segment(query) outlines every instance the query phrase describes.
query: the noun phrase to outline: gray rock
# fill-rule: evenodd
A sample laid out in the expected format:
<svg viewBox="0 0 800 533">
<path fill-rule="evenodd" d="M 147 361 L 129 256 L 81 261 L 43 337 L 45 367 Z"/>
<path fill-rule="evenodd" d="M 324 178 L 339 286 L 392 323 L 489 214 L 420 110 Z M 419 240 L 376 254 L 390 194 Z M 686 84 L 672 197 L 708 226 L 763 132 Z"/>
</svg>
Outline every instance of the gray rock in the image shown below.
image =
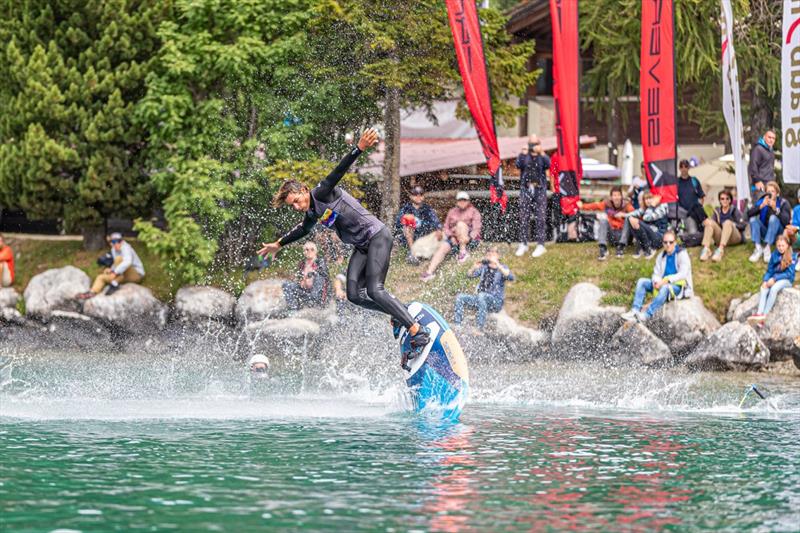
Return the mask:
<svg viewBox="0 0 800 533">
<path fill-rule="evenodd" d="M 647 327 L 668 345 L 672 353 L 678 360 L 682 360 L 688 354 L 703 340 L 719 328 L 720 324 L 714 315 L 704 307 L 701 299 L 697 296 L 686 299 L 681 299 L 665 304 L 647 323 Z"/>
<path fill-rule="evenodd" d="M 253 321 L 258 321 L 282 315 L 286 312 L 287 306 L 282 287 L 283 282 L 279 280 L 259 280 L 248 285 L 242 293 L 236 304 L 236 317 L 238 321 L 246 323 Z"/>
<path fill-rule="evenodd" d="M 768 364 L 770 359 L 770 352 L 763 342 L 759 339 L 757 332 L 749 325 L 738 322 L 729 322 L 722 326 L 701 342 L 697 347 L 687 358 L 685 362 L 688 367 L 693 370 L 760 370 Z"/>
<path fill-rule="evenodd" d="M 327 307 L 321 308 L 315 307 L 305 308 L 295 311 L 290 312 L 290 317 L 292 318 L 308 320 L 317 324 L 323 328 L 333 326 L 337 324 L 339 319 L 337 313 L 336 303 L 332 301 Z"/>
<path fill-rule="evenodd" d="M 28 322 L 16 308 L 12 307 L 0 307 L 0 322 L 20 326 L 28 325 Z"/>
<path fill-rule="evenodd" d="M 119 290 L 110 296 L 101 294 L 85 301 L 83 308 L 84 314 L 97 319 L 117 329 L 130 334 L 140 334 L 163 329 L 166 323 L 167 313 L 167 306 L 155 298 L 150 290 L 137 284 L 128 283 L 120 286 Z"/>
<path fill-rule="evenodd" d="M 605 360 L 613 365 L 628 366 L 635 366 L 640 365 L 657 367 L 670 365 L 672 361 L 672 355 L 668 346 L 660 339 L 642 324 L 637 322 L 624 322 L 611 338 L 606 346 L 605 352 L 606 356 Z"/>
<path fill-rule="evenodd" d="M 218 288 L 205 286 L 192 286 L 179 289 L 176 295 L 174 304 L 176 313 L 181 320 L 192 321 L 218 320 L 225 321 L 232 319 L 236 298 L 231 294 Z"/>
<path fill-rule="evenodd" d="M 248 324 L 245 329 L 250 332 L 265 336 L 269 336 L 284 339 L 301 339 L 307 336 L 315 336 L 319 334 L 321 329 L 319 324 L 307 319 L 292 317 L 281 319 L 267 319 Z"/>
<path fill-rule="evenodd" d="M 788 288 L 780 292 L 773 309 L 767 316 L 763 326 L 757 328 L 758 335 L 770 351 L 770 356 L 772 361 L 782 361 L 793 357 L 798 349 L 795 343 L 795 339 L 800 336 L 800 290 L 793 288 Z M 738 305 L 733 314 L 733 320 L 743 322 L 757 310 L 759 294 L 755 294 Z"/>
<path fill-rule="evenodd" d="M 743 302 L 742 298 L 735 298 L 730 301 L 727 313 L 726 314 L 726 321 L 729 322 L 734 320 L 734 316 L 736 308 Z"/>
<path fill-rule="evenodd" d="M 598 287 L 590 283 L 579 283 L 572 287 L 565 298 L 560 311 L 552 334 L 551 345 L 554 353 L 562 357 L 573 358 L 595 358 L 601 355 L 603 343 L 612 336 L 622 324 L 621 316 L 625 309 L 614 307 L 600 307 L 602 292 Z"/>
<path fill-rule="evenodd" d="M 486 334 L 491 337 L 499 337 L 513 344 L 515 349 L 523 355 L 535 356 L 540 354 L 546 347 L 549 341 L 549 334 L 543 331 L 526 327 L 519 324 L 502 309 L 499 313 L 493 313 L 488 315 L 485 330 Z"/>
<path fill-rule="evenodd" d="M 10 288 L 0 288 L 0 309 L 7 308 L 15 308 L 20 297 L 19 293 L 15 289 L 8 287 Z"/>
<path fill-rule="evenodd" d="M 88 291 L 90 284 L 89 276 L 79 269 L 72 266 L 68 266 L 60 268 L 48 270 L 33 277 L 24 292 L 26 315 L 47 320 L 53 310 L 79 311 L 81 305 L 75 298 L 78 294 Z"/>
</svg>

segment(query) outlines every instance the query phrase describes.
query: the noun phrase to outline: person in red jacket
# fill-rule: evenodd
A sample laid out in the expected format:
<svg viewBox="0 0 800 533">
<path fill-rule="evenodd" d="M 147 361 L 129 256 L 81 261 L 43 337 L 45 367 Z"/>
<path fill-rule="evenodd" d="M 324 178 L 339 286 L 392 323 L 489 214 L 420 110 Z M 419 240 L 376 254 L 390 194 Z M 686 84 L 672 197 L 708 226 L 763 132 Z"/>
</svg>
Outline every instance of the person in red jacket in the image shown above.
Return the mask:
<svg viewBox="0 0 800 533">
<path fill-rule="evenodd" d="M 2 235 L 0 235 L 0 287 L 8 287 L 13 284 L 15 275 L 14 264 L 14 257 L 12 249 L 7 245 L 5 243 Z"/>
</svg>

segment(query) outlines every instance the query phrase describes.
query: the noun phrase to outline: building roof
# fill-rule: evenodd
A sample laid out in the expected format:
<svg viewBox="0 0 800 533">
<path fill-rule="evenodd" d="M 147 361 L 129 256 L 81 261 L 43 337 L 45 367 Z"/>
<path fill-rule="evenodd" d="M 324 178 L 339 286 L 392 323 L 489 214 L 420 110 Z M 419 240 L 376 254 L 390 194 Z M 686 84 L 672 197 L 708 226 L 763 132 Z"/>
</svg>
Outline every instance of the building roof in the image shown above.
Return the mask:
<svg viewBox="0 0 800 533">
<path fill-rule="evenodd" d="M 400 177 L 404 177 L 438 171 L 460 168 L 475 165 L 483 165 L 486 161 L 477 138 L 466 139 L 418 138 L 402 138 L 401 145 Z M 501 160 L 515 159 L 521 148 L 527 145 L 527 137 L 500 137 L 498 140 Z M 359 173 L 364 174 L 382 175 L 382 167 L 384 156 L 384 145 L 381 141 L 377 151 L 373 152 L 369 158 L 369 162 L 358 169 Z M 556 138 L 552 136 L 540 138 L 544 150 L 549 152 L 556 149 Z M 584 135 L 580 137 L 580 145 L 590 145 L 596 143 L 596 138 Z"/>
</svg>

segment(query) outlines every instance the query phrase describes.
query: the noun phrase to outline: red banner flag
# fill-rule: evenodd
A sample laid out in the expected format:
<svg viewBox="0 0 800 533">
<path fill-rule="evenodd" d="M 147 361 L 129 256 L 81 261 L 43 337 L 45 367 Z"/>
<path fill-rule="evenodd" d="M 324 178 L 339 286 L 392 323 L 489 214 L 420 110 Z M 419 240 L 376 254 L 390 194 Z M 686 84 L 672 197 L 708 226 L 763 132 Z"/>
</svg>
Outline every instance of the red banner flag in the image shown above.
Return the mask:
<svg viewBox="0 0 800 533">
<path fill-rule="evenodd" d="M 503 189 L 501 162 L 493 115 L 486 63 L 475 0 L 446 0 L 447 9 L 466 100 L 486 159 L 489 172 L 492 177 L 490 188 L 490 195 L 492 203 L 499 203 L 503 211 L 505 211 L 508 199 Z"/>
<path fill-rule="evenodd" d="M 557 169 L 556 180 L 556 187 L 561 196 L 560 200 L 562 213 L 567 216 L 574 216 L 578 210 L 577 203 L 579 199 L 580 178 L 579 133 L 579 53 L 578 30 L 578 0 L 550 0 L 550 10 L 553 38 L 553 91 L 556 117 L 557 157 L 552 158 L 554 163 L 553 168 Z"/>
<path fill-rule="evenodd" d="M 642 4 L 640 90 L 640 121 L 644 161 L 648 180 L 652 192 L 661 196 L 661 202 L 672 203 L 677 201 L 676 133 L 674 38 L 674 8 L 672 0 L 644 0 Z"/>
</svg>

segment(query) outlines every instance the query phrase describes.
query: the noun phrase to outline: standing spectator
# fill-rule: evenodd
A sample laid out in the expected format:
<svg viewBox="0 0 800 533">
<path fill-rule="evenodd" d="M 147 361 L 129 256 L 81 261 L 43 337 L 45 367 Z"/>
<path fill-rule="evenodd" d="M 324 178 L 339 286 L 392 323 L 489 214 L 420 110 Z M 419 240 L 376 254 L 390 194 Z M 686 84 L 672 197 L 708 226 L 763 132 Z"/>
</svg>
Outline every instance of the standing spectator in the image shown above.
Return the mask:
<svg viewBox="0 0 800 533">
<path fill-rule="evenodd" d="M 702 243 L 703 248 L 700 257 L 700 261 L 706 261 L 710 259 L 715 262 L 721 261 L 726 246 L 741 244 L 747 223 L 743 215 L 733 203 L 732 194 L 727 190 L 723 190 L 718 195 L 720 207 L 716 207 L 712 216 L 703 221 L 704 231 Z M 712 256 L 711 248 L 716 243 L 718 244 Z"/>
<path fill-rule="evenodd" d="M 747 212 L 749 219 L 751 231 L 751 237 L 755 247 L 753 254 L 748 258 L 752 262 L 757 262 L 761 258 L 768 263 L 771 256 L 770 246 L 774 243 L 776 238 L 791 221 L 791 208 L 787 200 L 781 197 L 779 185 L 775 181 L 771 181 L 766 184 L 764 193 L 757 199 L 752 207 Z"/>
<path fill-rule="evenodd" d="M 686 234 L 695 234 L 699 232 L 699 227 L 707 218 L 703 205 L 705 194 L 699 181 L 696 177 L 689 175 L 690 164 L 688 160 L 684 159 L 679 162 L 678 197 L 678 218 L 684 223 L 684 230 Z"/>
<path fill-rule="evenodd" d="M 600 202 L 586 203 L 579 202 L 578 207 L 583 210 L 594 211 L 604 211 L 605 217 L 599 218 L 598 238 L 599 248 L 598 260 L 606 260 L 608 256 L 608 245 L 609 239 L 613 245 L 624 247 L 627 243 L 628 237 L 625 231 L 625 219 L 625 214 L 633 211 L 632 205 L 624 198 L 620 187 L 614 186 L 610 192 L 610 197 Z"/>
<path fill-rule="evenodd" d="M 118 290 L 121 283 L 140 283 L 145 275 L 145 270 L 142 262 L 132 246 L 124 240 L 120 233 L 114 232 L 109 235 L 109 241 L 111 245 L 111 253 L 114 261 L 112 267 L 104 269 L 103 273 L 96 277 L 89 291 L 78 295 L 78 299 L 89 299 L 102 292 L 106 285 L 110 285 L 106 293 L 108 297 Z"/>
<path fill-rule="evenodd" d="M 284 282 L 283 289 L 288 308 L 294 310 L 304 307 L 322 307 L 326 304 L 329 285 L 329 279 L 328 270 L 324 260 L 318 256 L 318 249 L 314 241 L 307 241 L 303 247 L 304 259 L 299 262 L 296 277 L 296 281 Z"/>
<path fill-rule="evenodd" d="M 755 325 L 763 323 L 767 315 L 772 309 L 780 291 L 791 286 L 795 279 L 797 258 L 792 251 L 789 239 L 784 235 L 779 235 L 776 240 L 776 250 L 772 253 L 761 287 L 759 304 L 756 313 L 748 317 L 748 323 Z"/>
<path fill-rule="evenodd" d="M 655 255 L 664 234 L 668 229 L 669 225 L 668 214 L 668 205 L 660 203 L 660 197 L 647 191 L 643 196 L 644 206 L 630 212 L 626 216 L 631 229 L 637 240 L 638 248 L 633 257 L 640 258 L 643 254 L 648 260 Z M 622 255 L 621 250 L 625 245 L 618 245 L 618 256 Z"/>
<path fill-rule="evenodd" d="M 407 262 L 414 265 L 420 264 L 418 258 L 413 255 L 411 248 L 416 240 L 435 231 L 441 234 L 441 224 L 433 208 L 428 204 L 424 202 L 424 192 L 421 186 L 415 186 L 409 193 L 410 201 L 404 204 L 399 211 L 395 225 L 396 234 L 401 237 L 400 242 L 408 248 Z M 441 240 L 440 234 L 437 240 Z"/>
<path fill-rule="evenodd" d="M 8 287 L 12 285 L 14 281 L 15 275 L 14 257 L 13 250 L 6 244 L 2 235 L 0 235 L 0 287 Z"/>
<path fill-rule="evenodd" d="M 750 161 L 748 167 L 748 173 L 751 183 L 751 190 L 762 192 L 766 189 L 766 184 L 775 180 L 774 164 L 775 160 L 775 156 L 773 147 L 776 140 L 776 133 L 772 130 L 767 130 L 752 148 L 750 154 Z"/>
<path fill-rule="evenodd" d="M 648 189 L 648 185 L 646 175 L 645 164 L 643 161 L 640 166 L 640 176 L 634 176 L 628 191 L 628 197 L 634 209 L 639 209 L 643 204 L 642 196 Z"/>
<path fill-rule="evenodd" d="M 630 311 L 622 315 L 623 319 L 630 321 L 637 320 L 644 322 L 648 320 L 670 299 L 689 298 L 693 296 L 693 289 L 691 260 L 688 252 L 676 244 L 676 233 L 672 230 L 667 230 L 663 236 L 664 251 L 659 254 L 654 266 L 652 278 L 640 278 L 637 283 L 632 307 Z M 644 313 L 641 311 L 648 293 L 655 293 L 654 298 Z"/>
<path fill-rule="evenodd" d="M 464 308 L 469 307 L 477 310 L 476 323 L 480 331 L 484 328 L 488 312 L 497 312 L 502 309 L 504 303 L 505 289 L 505 281 L 514 281 L 514 276 L 508 267 L 500 262 L 500 257 L 497 247 L 492 247 L 487 252 L 483 260 L 475 263 L 468 273 L 468 277 L 480 278 L 475 294 L 460 293 L 455 297 L 454 324 L 459 326 L 463 320 Z"/>
<path fill-rule="evenodd" d="M 436 250 L 426 271 L 421 274 L 421 281 L 429 281 L 435 277 L 435 271 L 450 252 L 458 250 L 458 263 L 464 263 L 469 258 L 469 250 L 475 249 L 480 242 L 481 236 L 482 218 L 480 212 L 471 204 L 469 194 L 464 191 L 458 191 L 456 198 L 456 206 L 448 211 L 444 226 L 444 232 L 445 238 Z"/>
<path fill-rule="evenodd" d="M 520 243 L 515 254 L 518 258 L 527 252 L 530 234 L 531 208 L 534 215 L 536 247 L 532 253 L 532 257 L 538 257 L 546 252 L 545 246 L 547 194 L 550 174 L 550 159 L 544 152 L 537 135 L 530 135 L 527 148 L 523 148 L 516 161 L 516 165 L 520 170 L 519 225 Z"/>
</svg>

